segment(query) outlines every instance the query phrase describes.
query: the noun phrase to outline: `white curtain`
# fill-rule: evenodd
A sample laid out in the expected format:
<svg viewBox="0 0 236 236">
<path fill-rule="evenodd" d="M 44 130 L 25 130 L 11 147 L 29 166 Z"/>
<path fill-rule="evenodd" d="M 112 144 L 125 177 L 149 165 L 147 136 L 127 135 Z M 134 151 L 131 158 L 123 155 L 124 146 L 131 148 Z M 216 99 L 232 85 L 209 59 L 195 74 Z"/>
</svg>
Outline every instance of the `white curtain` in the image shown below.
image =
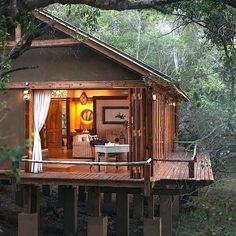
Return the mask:
<svg viewBox="0 0 236 236">
<path fill-rule="evenodd" d="M 34 142 L 33 147 L 32 160 L 36 160 L 38 161 L 42 160 L 42 151 L 40 135 L 39 133 L 43 126 L 46 120 L 50 104 L 51 92 L 52 91 L 35 91 L 34 94 Z M 32 163 L 32 165 L 31 172 L 36 173 L 42 172 L 42 164 L 40 163 Z"/>
</svg>

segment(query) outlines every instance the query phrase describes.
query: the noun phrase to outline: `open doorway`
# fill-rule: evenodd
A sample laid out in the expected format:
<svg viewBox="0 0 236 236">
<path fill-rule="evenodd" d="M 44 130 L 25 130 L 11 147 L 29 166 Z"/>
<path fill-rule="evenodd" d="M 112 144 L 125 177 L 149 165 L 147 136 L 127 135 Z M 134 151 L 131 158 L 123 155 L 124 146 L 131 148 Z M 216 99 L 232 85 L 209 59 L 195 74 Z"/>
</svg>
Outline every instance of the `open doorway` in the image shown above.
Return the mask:
<svg viewBox="0 0 236 236">
<path fill-rule="evenodd" d="M 88 90 L 57 90 L 53 91 L 46 121 L 42 133 L 41 131 L 42 148 L 48 150 L 48 159 L 77 159 L 85 157 L 94 157 L 94 153 L 91 151 L 90 140 L 91 136 L 94 136 L 100 140 L 113 143 L 128 144 L 128 130 L 127 126 L 129 119 L 129 109 L 128 90 L 123 89 L 111 90 L 99 90 L 92 89 Z"/>
</svg>

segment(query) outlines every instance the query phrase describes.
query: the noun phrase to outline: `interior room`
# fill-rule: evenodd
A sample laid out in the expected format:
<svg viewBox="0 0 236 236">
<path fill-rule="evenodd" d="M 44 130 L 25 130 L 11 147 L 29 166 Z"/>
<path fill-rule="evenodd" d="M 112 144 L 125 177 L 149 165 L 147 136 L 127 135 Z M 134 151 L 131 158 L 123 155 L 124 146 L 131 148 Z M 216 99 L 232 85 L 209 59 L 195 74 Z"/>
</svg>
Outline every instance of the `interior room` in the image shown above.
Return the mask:
<svg viewBox="0 0 236 236">
<path fill-rule="evenodd" d="M 52 90 L 49 109 L 46 121 L 40 133 L 42 147 L 43 159 L 59 159 L 61 160 L 66 159 L 94 161 L 95 157 L 94 145 L 113 145 L 128 144 L 128 132 L 129 110 L 129 103 L 128 96 L 129 92 L 127 89 L 99 90 L 86 89 L 82 90 Z"/>
</svg>

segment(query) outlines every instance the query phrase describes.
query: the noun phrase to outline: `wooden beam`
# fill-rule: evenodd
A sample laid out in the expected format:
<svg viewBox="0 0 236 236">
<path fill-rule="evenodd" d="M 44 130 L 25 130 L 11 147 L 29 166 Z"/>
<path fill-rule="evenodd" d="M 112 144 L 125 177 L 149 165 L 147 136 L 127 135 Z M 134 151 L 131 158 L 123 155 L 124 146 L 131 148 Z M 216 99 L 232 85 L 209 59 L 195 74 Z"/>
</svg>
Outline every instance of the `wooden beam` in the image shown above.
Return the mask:
<svg viewBox="0 0 236 236">
<path fill-rule="evenodd" d="M 101 203 L 100 188 L 96 187 L 90 187 L 88 191 L 88 211 L 90 216 L 97 217 L 101 216 Z"/>
<path fill-rule="evenodd" d="M 154 194 L 151 194 L 148 198 L 147 196 L 148 211 L 148 213 L 147 218 L 154 219 L 154 206 L 155 208 L 154 203 Z"/>
<path fill-rule="evenodd" d="M 116 227 L 116 235 L 119 236 L 128 236 L 129 234 L 129 196 L 128 194 L 124 194 L 118 193 L 117 196 L 116 202 L 117 206 L 116 219 L 117 222 Z"/>
<path fill-rule="evenodd" d="M 133 197 L 133 218 L 140 219 L 144 218 L 143 217 L 144 211 L 144 198 L 142 194 L 134 194 Z"/>
<path fill-rule="evenodd" d="M 145 218 L 144 221 L 143 232 L 143 236 L 162 236 L 162 226 L 161 228 L 162 223 L 160 222 L 162 222 L 160 218 L 151 219 L 149 218 Z"/>
<path fill-rule="evenodd" d="M 100 188 L 96 187 L 92 187 L 88 189 L 88 211 L 89 215 L 88 220 L 87 235 L 90 236 L 96 235 L 99 236 L 103 236 L 107 235 L 107 227 L 108 221 L 107 217 L 105 217 L 101 216 L 101 199 Z"/>
<path fill-rule="evenodd" d="M 49 90 L 54 89 L 118 89 L 134 87 L 143 87 L 144 85 L 142 81 L 137 81 L 133 80 L 135 81 L 65 81 L 61 82 L 57 81 L 50 81 L 32 82 L 26 83 L 28 82 L 11 82 L 7 84 L 7 88 L 12 89 L 45 89 Z"/>
<path fill-rule="evenodd" d="M 63 39 L 57 39 L 39 40 L 33 40 L 31 46 L 31 48 L 35 48 L 50 47 L 55 47 L 70 46 L 77 45 L 81 43 L 77 40 L 72 38 L 65 38 Z M 21 34 L 20 29 L 21 28 L 17 27 L 15 33 L 15 37 L 16 41 L 8 41 L 7 43 L 7 47 L 11 48 L 15 46 L 19 42 L 21 38 Z M 0 48 L 4 46 L 0 45 Z"/>
<path fill-rule="evenodd" d="M 173 220 L 176 221 L 178 221 L 180 210 L 180 197 L 178 196 L 173 196 L 172 203 L 172 204 Z"/>
<path fill-rule="evenodd" d="M 165 236 L 171 236 L 172 234 L 172 196 L 170 196 L 160 195 L 160 217 L 162 221 L 162 235 Z"/>
<path fill-rule="evenodd" d="M 74 235 L 77 231 L 77 227 L 78 227 L 77 223 L 78 223 L 77 217 L 78 203 L 78 188 L 70 186 L 65 186 L 63 190 L 63 199 L 64 217 L 64 229 L 65 235 Z"/>
<path fill-rule="evenodd" d="M 107 215 L 111 215 L 113 211 L 112 197 L 112 193 L 106 192 L 104 194 L 103 201 L 104 199 L 103 204 L 103 209 L 104 213 L 109 214 Z"/>
<path fill-rule="evenodd" d="M 39 235 L 38 228 L 39 217 L 38 213 L 20 213 L 18 216 L 18 236 L 23 236 L 28 235 L 33 236 L 37 236 Z"/>
<path fill-rule="evenodd" d="M 145 165 L 144 168 L 144 196 L 150 196 L 151 188 L 151 184 L 150 180 L 151 176 L 151 164 L 147 165 Z"/>
</svg>

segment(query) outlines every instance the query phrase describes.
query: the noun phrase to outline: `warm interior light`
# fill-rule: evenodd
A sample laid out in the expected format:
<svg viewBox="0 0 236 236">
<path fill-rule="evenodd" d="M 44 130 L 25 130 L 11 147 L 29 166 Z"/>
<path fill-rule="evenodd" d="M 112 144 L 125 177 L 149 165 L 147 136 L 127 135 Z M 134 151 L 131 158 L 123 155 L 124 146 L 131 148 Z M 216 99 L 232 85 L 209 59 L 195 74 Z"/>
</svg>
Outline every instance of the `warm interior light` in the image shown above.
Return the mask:
<svg viewBox="0 0 236 236">
<path fill-rule="evenodd" d="M 29 90 L 25 89 L 23 93 L 23 96 L 24 100 L 29 100 L 30 96 L 29 94 Z"/>
<path fill-rule="evenodd" d="M 152 95 L 153 101 L 156 101 L 157 100 L 157 96 L 154 92 Z"/>
<path fill-rule="evenodd" d="M 53 90 L 51 96 L 51 98 L 67 98 L 67 90 Z"/>
<path fill-rule="evenodd" d="M 79 99 L 81 104 L 84 105 L 86 105 L 88 101 L 88 97 L 86 93 L 84 92 L 86 91 L 83 91 Z"/>
</svg>

